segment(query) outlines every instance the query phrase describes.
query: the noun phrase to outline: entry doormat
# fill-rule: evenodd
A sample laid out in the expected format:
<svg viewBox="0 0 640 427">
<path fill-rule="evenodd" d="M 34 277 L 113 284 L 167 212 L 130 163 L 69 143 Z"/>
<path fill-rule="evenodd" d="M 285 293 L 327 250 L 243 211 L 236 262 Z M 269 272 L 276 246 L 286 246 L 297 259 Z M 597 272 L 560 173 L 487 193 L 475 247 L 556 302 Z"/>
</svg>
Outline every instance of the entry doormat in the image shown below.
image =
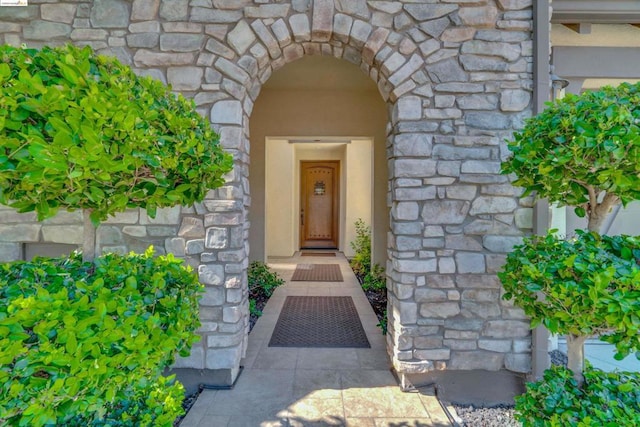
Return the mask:
<svg viewBox="0 0 640 427">
<path fill-rule="evenodd" d="M 348 296 L 335 297 L 315 296 L 287 296 L 269 343 L 269 347 L 302 347 L 325 348 L 371 348 L 363 328 L 352 298 Z"/>
<path fill-rule="evenodd" d="M 306 256 L 325 257 L 335 257 L 335 253 L 331 252 L 302 252 L 301 256 Z"/>
<path fill-rule="evenodd" d="M 341 273 L 339 264 L 298 264 L 291 279 L 293 281 L 321 281 L 338 282 L 343 281 L 343 277 Z"/>
</svg>

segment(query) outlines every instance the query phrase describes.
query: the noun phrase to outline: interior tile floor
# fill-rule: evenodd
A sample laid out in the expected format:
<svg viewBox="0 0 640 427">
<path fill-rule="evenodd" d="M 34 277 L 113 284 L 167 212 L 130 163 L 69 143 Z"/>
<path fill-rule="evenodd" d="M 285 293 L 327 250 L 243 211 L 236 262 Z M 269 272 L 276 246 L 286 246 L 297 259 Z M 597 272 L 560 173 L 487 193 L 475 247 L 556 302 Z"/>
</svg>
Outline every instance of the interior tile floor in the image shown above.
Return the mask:
<svg viewBox="0 0 640 427">
<path fill-rule="evenodd" d="M 249 427 L 293 426 L 406 427 L 442 427 L 453 426 L 431 390 L 423 389 L 418 392 L 402 392 L 390 370 L 390 365 L 386 350 L 385 339 L 377 325 L 378 321 L 345 258 L 340 252 L 335 257 L 303 256 L 297 253 L 293 258 L 271 258 L 268 265 L 287 282 L 276 290 L 250 334 L 247 353 L 243 363 L 244 369 L 232 390 L 204 390 L 181 424 L 181 427 Z M 285 299 L 288 295 L 331 296 L 351 296 L 371 345 L 371 349 L 353 348 L 279 348 L 267 347 Z M 291 282 L 291 277 L 297 263 L 339 263 L 344 282 Z"/>
</svg>

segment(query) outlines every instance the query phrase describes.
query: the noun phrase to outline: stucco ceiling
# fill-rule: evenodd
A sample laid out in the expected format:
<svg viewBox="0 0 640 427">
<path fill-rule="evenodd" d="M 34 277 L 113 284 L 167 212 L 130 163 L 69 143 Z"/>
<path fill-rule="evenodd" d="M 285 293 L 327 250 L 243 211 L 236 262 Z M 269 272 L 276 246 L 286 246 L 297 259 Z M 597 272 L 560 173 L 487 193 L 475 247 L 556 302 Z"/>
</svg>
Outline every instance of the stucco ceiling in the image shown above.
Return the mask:
<svg viewBox="0 0 640 427">
<path fill-rule="evenodd" d="M 378 91 L 375 83 L 362 71 L 356 66 L 346 61 L 324 56 L 306 56 L 301 59 L 286 65 L 274 73 L 262 88 L 269 90 L 341 90 L 364 91 Z"/>
</svg>

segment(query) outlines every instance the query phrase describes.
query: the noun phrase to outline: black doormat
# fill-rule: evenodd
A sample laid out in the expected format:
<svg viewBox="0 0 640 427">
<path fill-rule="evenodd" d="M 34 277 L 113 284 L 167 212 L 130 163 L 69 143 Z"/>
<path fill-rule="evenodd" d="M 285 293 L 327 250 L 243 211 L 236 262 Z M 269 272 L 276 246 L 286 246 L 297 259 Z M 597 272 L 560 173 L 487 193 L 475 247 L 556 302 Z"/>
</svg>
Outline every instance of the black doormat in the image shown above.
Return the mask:
<svg viewBox="0 0 640 427">
<path fill-rule="evenodd" d="M 302 252 L 301 256 L 308 256 L 327 257 L 335 257 L 335 253 L 331 252 Z"/>
<path fill-rule="evenodd" d="M 362 348 L 371 348 L 354 305 L 352 298 L 347 296 L 339 297 L 311 296 L 287 296 L 269 343 L 269 347 Z"/>
<path fill-rule="evenodd" d="M 293 281 L 321 281 L 338 282 L 343 281 L 343 277 L 341 273 L 339 264 L 298 264 L 291 279 Z"/>
</svg>

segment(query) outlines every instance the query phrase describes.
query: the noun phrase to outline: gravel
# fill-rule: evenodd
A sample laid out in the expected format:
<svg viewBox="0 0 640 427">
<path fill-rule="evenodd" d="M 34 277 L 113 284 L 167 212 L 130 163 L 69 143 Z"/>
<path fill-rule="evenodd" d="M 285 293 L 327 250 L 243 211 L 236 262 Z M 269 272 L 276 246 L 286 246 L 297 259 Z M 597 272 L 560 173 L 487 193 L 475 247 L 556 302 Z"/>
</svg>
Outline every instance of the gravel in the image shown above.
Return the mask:
<svg viewBox="0 0 640 427">
<path fill-rule="evenodd" d="M 476 408 L 472 406 L 462 407 L 464 406 L 454 406 L 459 418 L 462 420 L 464 427 L 520 427 L 521 425 L 514 417 L 514 408 L 507 406 L 500 406 L 492 408 Z"/>
</svg>

